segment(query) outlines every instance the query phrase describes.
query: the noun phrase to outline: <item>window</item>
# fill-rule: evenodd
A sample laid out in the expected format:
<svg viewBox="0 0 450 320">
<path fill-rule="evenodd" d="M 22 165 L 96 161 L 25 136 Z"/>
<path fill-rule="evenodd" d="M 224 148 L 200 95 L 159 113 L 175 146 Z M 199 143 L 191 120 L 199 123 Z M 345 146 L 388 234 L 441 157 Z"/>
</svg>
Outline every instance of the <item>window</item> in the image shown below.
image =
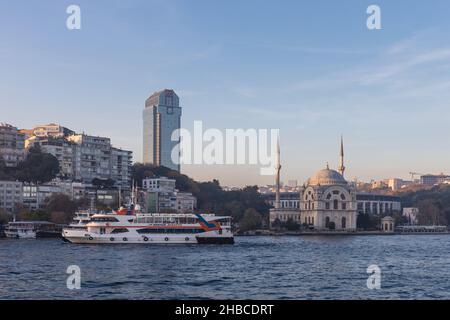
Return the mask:
<svg viewBox="0 0 450 320">
<path fill-rule="evenodd" d="M 338 210 L 338 201 L 336 198 L 333 202 L 333 206 L 334 210 Z"/>
<path fill-rule="evenodd" d="M 345 200 L 346 198 L 344 194 L 342 193 L 341 192 L 340 196 L 342 200 Z"/>
<path fill-rule="evenodd" d="M 346 203 L 342 203 L 342 210 L 346 210 Z"/>
<path fill-rule="evenodd" d="M 326 217 L 325 222 L 325 227 L 328 228 L 329 228 L 330 220 L 330 218 L 328 217 Z"/>
<path fill-rule="evenodd" d="M 328 210 L 330 209 L 330 202 L 327 201 L 325 204 L 325 209 Z"/>
<path fill-rule="evenodd" d="M 342 222 L 341 220 L 342 225 L 342 229 L 345 229 L 346 227 L 346 217 L 342 217 Z"/>
<path fill-rule="evenodd" d="M 125 228 L 117 228 L 113 230 L 112 230 L 111 234 L 115 234 L 124 233 L 128 232 L 129 230 Z"/>
</svg>

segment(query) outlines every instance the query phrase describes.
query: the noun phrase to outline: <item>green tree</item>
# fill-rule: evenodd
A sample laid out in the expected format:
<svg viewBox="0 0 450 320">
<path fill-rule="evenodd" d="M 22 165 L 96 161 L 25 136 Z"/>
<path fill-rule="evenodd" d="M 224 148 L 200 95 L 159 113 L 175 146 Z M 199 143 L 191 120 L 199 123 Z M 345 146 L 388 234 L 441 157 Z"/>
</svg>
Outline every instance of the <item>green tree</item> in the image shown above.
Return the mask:
<svg viewBox="0 0 450 320">
<path fill-rule="evenodd" d="M 261 227 L 262 222 L 262 218 L 260 214 L 255 209 L 251 208 L 250 208 L 246 210 L 242 219 L 240 222 L 240 230 L 243 231 L 255 230 Z"/>
<path fill-rule="evenodd" d="M 77 203 L 71 200 L 67 195 L 63 194 L 54 194 L 48 198 L 46 202 L 46 210 L 49 214 L 50 221 L 55 223 L 62 224 L 67 224 L 71 222 L 77 209 Z"/>
<path fill-rule="evenodd" d="M 39 210 L 33 211 L 27 211 L 24 210 L 18 213 L 18 220 L 25 221 L 49 221 L 50 219 L 50 215 L 47 210 L 40 209 Z"/>
<path fill-rule="evenodd" d="M 6 212 L 2 209 L 0 209 L 0 225 L 5 224 L 6 224 L 11 221 L 12 221 L 12 215 Z"/>
<path fill-rule="evenodd" d="M 22 162 L 19 165 L 16 172 L 16 178 L 20 181 L 39 184 L 44 183 L 50 181 L 56 177 L 59 172 L 59 162 L 56 157 L 50 154 L 46 153 L 42 153 L 40 147 L 33 147 L 29 149 L 26 159 Z"/>
<path fill-rule="evenodd" d="M 300 225 L 291 218 L 289 218 L 284 225 L 285 228 L 290 231 L 296 231 L 300 229 Z"/>
</svg>

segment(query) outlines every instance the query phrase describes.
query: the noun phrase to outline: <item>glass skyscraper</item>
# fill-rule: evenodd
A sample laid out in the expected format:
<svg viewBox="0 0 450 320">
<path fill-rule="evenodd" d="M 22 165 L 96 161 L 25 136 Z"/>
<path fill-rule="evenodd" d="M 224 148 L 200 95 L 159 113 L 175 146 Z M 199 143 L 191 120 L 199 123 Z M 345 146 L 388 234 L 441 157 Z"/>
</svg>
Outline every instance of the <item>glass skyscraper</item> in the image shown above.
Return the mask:
<svg viewBox="0 0 450 320">
<path fill-rule="evenodd" d="M 169 168 L 175 170 L 180 171 L 180 165 L 172 160 L 172 151 L 179 143 L 179 138 L 176 142 L 171 140 L 173 132 L 180 128 L 182 111 L 179 105 L 179 98 L 173 90 L 167 89 L 154 93 L 145 101 L 145 108 L 143 112 L 143 162 L 147 164 L 152 164 Z M 179 163 L 179 152 L 174 160 Z"/>
</svg>

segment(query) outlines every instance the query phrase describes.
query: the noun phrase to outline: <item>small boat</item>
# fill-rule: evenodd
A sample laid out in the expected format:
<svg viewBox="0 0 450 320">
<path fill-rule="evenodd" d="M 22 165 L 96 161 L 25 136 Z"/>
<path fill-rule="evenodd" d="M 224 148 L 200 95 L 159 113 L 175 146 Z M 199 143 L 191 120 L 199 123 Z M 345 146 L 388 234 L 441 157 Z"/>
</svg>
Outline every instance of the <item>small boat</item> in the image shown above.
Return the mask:
<svg viewBox="0 0 450 320">
<path fill-rule="evenodd" d="M 231 217 L 227 216 L 217 216 L 213 214 L 189 214 L 167 213 L 135 213 L 129 210 L 122 210 L 114 213 L 96 214 L 92 216 L 84 229 L 65 228 L 62 233 L 65 240 L 72 243 L 81 244 L 124 244 L 128 243 L 141 244 L 234 244 L 234 237 L 231 228 Z"/>
<path fill-rule="evenodd" d="M 61 233 L 61 226 L 55 224 L 50 222 L 42 221 L 16 221 L 14 222 L 9 222 L 5 229 L 5 233 L 6 237 L 10 238 L 23 239 L 31 239 L 49 237 L 59 237 Z"/>
</svg>

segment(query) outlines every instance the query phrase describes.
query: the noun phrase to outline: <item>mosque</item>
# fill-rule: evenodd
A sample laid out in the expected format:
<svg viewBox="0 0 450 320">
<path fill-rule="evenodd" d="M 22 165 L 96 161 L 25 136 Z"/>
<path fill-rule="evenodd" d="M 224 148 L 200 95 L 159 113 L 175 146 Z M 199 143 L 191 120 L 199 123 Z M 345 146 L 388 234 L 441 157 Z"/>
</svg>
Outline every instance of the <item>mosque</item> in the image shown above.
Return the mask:
<svg viewBox="0 0 450 320">
<path fill-rule="evenodd" d="M 281 166 L 279 162 L 279 149 L 278 147 L 277 180 L 277 192 L 275 206 L 270 212 L 270 219 L 271 225 L 275 220 L 286 221 L 290 219 L 299 224 L 303 225 L 307 225 L 312 229 L 321 231 L 331 230 L 352 231 L 356 230 L 357 210 L 356 189 L 345 180 L 344 175 L 345 170 L 344 161 L 344 153 L 343 140 L 341 136 L 340 157 L 338 171 L 330 169 L 328 165 L 323 169 L 319 171 L 304 184 L 300 190 L 300 202 L 299 209 L 283 208 L 280 207 L 279 185 L 279 177 Z"/>
</svg>

